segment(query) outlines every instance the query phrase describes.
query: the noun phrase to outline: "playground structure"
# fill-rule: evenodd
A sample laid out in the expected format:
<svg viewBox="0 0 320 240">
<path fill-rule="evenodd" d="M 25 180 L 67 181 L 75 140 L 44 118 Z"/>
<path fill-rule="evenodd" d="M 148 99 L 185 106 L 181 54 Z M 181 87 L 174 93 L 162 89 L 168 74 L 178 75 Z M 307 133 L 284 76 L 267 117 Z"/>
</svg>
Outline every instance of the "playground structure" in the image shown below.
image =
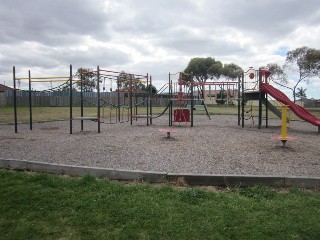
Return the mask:
<svg viewBox="0 0 320 240">
<path fill-rule="evenodd" d="M 84 121 L 89 120 L 97 123 L 97 132 L 101 133 L 101 123 L 111 124 L 128 122 L 132 125 L 134 120 L 145 119 L 147 127 L 152 124 L 152 120 L 161 116 L 169 109 L 169 127 L 174 124 L 189 123 L 193 128 L 193 111 L 195 108 L 194 101 L 201 102 L 201 104 L 195 107 L 203 106 L 209 119 L 211 119 L 204 100 L 204 86 L 221 85 L 233 85 L 236 83 L 216 83 L 212 82 L 200 83 L 192 81 L 192 75 L 189 75 L 189 82 L 183 78 L 188 75 L 182 73 L 178 73 L 179 79 L 174 83 L 170 76 L 178 74 L 169 74 L 169 83 L 164 85 L 156 94 L 152 94 L 152 77 L 148 75 L 135 74 L 105 70 L 97 66 L 97 69 L 89 72 L 80 72 L 78 77 L 73 74 L 72 65 L 70 65 L 68 76 L 36 77 L 31 77 L 30 69 L 28 77 L 22 78 L 16 76 L 16 70 L 13 66 L 14 104 L 14 114 L 15 132 L 18 132 L 17 97 L 17 92 L 22 91 L 16 87 L 16 82 L 26 80 L 29 84 L 28 90 L 22 90 L 28 93 L 29 119 L 30 130 L 32 130 L 32 95 L 39 92 L 32 89 L 32 83 L 36 82 L 51 83 L 49 84 L 61 82 L 61 85 L 42 91 L 49 92 L 63 90 L 68 93 L 69 103 L 69 108 L 70 134 L 73 134 L 73 120 L 81 120 L 81 131 L 84 131 Z M 163 111 L 155 117 L 152 113 L 152 104 L 167 88 L 170 93 L 167 95 L 168 103 Z M 95 82 L 96 90 L 96 98 L 93 100 L 87 100 L 83 87 L 87 77 Z M 96 108 L 96 115 L 86 115 L 84 108 L 85 104 Z M 80 105 L 80 112 L 79 116 L 75 116 L 73 107 Z M 80 102 L 74 103 L 74 95 L 80 95 Z M 80 92 L 73 91 L 76 83 L 80 88 Z M 192 95 L 196 87 L 199 93 L 196 97 Z M 145 90 L 139 89 L 141 83 L 146 84 Z M 142 114 L 139 113 L 138 108 L 141 112 L 141 106 L 146 107 Z M 142 101 L 138 102 L 138 97 L 142 98 Z M 107 95 L 107 88 L 109 91 Z"/>
<path fill-rule="evenodd" d="M 88 72 L 81 72 L 80 75 L 81 111 L 81 116 L 76 118 L 69 117 L 71 118 L 70 135 L 72 132 L 72 120 L 81 120 L 81 129 L 83 132 L 83 120 L 90 120 L 97 121 L 98 125 L 98 133 L 100 133 L 100 125 L 105 119 L 105 123 L 109 124 L 129 122 L 132 126 L 134 119 L 142 118 L 146 119 L 147 127 L 151 121 L 152 107 L 150 99 L 151 91 L 149 87 L 152 83 L 152 77 L 147 74 L 145 75 L 111 71 L 102 69 L 98 66 L 96 71 Z M 97 91 L 97 117 L 88 117 L 84 116 L 83 103 L 85 100 L 83 97 L 83 80 L 86 75 L 92 76 L 96 79 Z M 138 108 L 143 103 L 146 103 L 146 115 L 138 115 Z M 109 86 L 109 92 L 110 90 L 109 99 L 107 96 L 103 97 L 101 95 L 101 89 L 103 93 L 108 88 L 105 86 Z M 146 90 L 138 90 L 138 84 L 142 82 L 146 83 Z M 137 96 L 142 94 L 145 99 L 141 104 L 137 102 Z M 72 102 L 69 103 L 71 108 L 70 112 L 72 112 Z M 72 79 L 70 82 L 70 90 L 72 85 Z M 101 107 L 103 109 L 103 113 L 101 117 Z M 109 81 L 109 85 L 105 84 Z M 69 95 L 72 95 L 71 90 Z M 70 96 L 71 101 L 72 101 L 72 96 Z M 100 82 L 102 84 L 102 90 Z M 115 94 L 116 98 L 113 97 Z"/>
<path fill-rule="evenodd" d="M 14 104 L 14 116 L 15 132 L 17 132 L 18 121 L 17 112 L 17 92 L 22 90 L 17 89 L 16 82 L 19 81 L 27 80 L 30 88 L 26 91 L 29 96 L 29 116 L 30 130 L 32 130 L 32 95 L 36 92 L 32 88 L 32 82 L 62 83 L 58 86 L 45 91 L 54 91 L 58 89 L 67 89 L 69 96 L 69 107 L 70 135 L 73 131 L 73 120 L 81 120 L 81 130 L 84 130 L 84 121 L 89 120 L 97 122 L 97 130 L 100 134 L 100 128 L 102 123 L 111 124 L 128 122 L 132 125 L 134 120 L 145 119 L 147 127 L 152 124 L 152 120 L 163 115 L 169 109 L 169 126 L 185 123 L 194 126 L 194 110 L 201 106 L 210 120 L 210 117 L 205 100 L 208 96 L 205 89 L 209 87 L 209 98 L 213 95 L 211 91 L 214 86 L 215 101 L 223 103 L 232 101 L 230 96 L 235 94 L 237 87 L 238 115 L 238 125 L 244 127 L 245 114 L 245 102 L 249 100 L 259 102 L 258 126 L 261 129 L 262 121 L 262 105 L 265 105 L 265 113 L 266 127 L 268 127 L 268 110 L 272 111 L 277 117 L 282 118 L 282 112 L 268 100 L 268 95 L 286 105 L 300 118 L 318 127 L 318 133 L 320 133 L 320 119 L 312 115 L 304 108 L 294 103 L 283 93 L 269 84 L 270 71 L 266 69 L 255 70 L 251 68 L 238 77 L 238 82 L 226 81 L 228 82 L 213 81 L 201 82 L 195 81 L 192 75 L 180 72 L 175 74 L 169 73 L 169 82 L 162 87 L 156 94 L 152 94 L 152 77 L 147 74 L 143 75 L 112 71 L 102 69 L 98 66 L 96 70 L 88 72 L 81 72 L 79 77 L 74 76 L 72 70 L 72 65 L 70 65 L 69 74 L 65 76 L 41 77 L 31 77 L 30 69 L 27 78 L 20 78 L 16 77 L 16 70 L 13 66 Z M 84 96 L 83 85 L 84 79 L 89 76 L 94 79 L 96 87 L 96 97 L 94 101 L 88 101 Z M 152 112 L 153 101 L 156 100 L 167 88 L 169 92 L 167 96 L 169 102 L 161 114 L 154 116 Z M 73 109 L 74 105 L 73 98 L 74 94 L 80 94 L 80 116 L 74 116 Z M 84 103 L 89 104 L 96 107 L 96 116 L 87 116 L 84 112 Z M 74 84 L 80 84 L 80 92 L 73 91 Z M 220 87 L 220 95 L 221 99 L 217 97 L 217 87 Z M 145 89 L 138 88 L 142 83 L 147 85 Z M 137 110 L 141 110 L 141 106 L 146 107 L 142 114 Z M 224 98 L 223 93 L 225 88 L 227 88 L 226 98 Z M 175 82 L 172 78 L 174 76 L 179 76 Z M 139 102 L 138 97 L 142 98 L 143 100 Z M 108 96 L 106 89 L 110 90 Z"/>
<path fill-rule="evenodd" d="M 14 115 L 14 119 L 15 133 L 19 132 L 18 131 L 18 124 L 17 103 L 17 92 L 22 90 L 17 89 L 17 81 L 28 81 L 28 89 L 29 90 L 23 91 L 28 93 L 28 97 L 29 117 L 29 129 L 31 130 L 33 129 L 32 100 L 32 93 L 35 92 L 32 88 L 32 83 L 35 82 L 50 82 L 51 84 L 54 82 L 63 83 L 57 87 L 48 89 L 44 91 L 52 91 L 65 87 L 73 76 L 72 75 L 72 67 L 70 64 L 70 72 L 68 76 L 61 76 L 39 77 L 31 77 L 31 72 L 29 69 L 28 73 L 28 77 L 24 78 L 17 78 L 16 75 L 16 69 L 14 65 L 13 68 L 13 95 Z M 71 117 L 71 112 L 70 115 Z"/>
<path fill-rule="evenodd" d="M 200 95 L 204 97 L 204 101 L 206 105 L 213 105 L 217 104 L 219 106 L 235 106 L 235 102 L 233 102 L 237 100 L 238 83 L 237 82 L 229 81 L 210 81 L 205 83 L 203 87 L 197 87 L 199 92 L 201 92 L 201 94 Z"/>
<path fill-rule="evenodd" d="M 269 77 L 271 73 L 268 69 L 262 68 L 258 70 L 253 70 L 255 69 L 251 68 L 246 72 L 245 72 L 240 76 L 238 78 L 238 124 L 240 127 L 240 121 L 243 128 L 245 117 L 244 119 L 245 108 L 244 110 L 246 100 L 259 100 L 258 127 L 260 130 L 262 123 L 262 105 L 265 105 L 265 122 L 267 128 L 268 126 L 268 110 L 272 111 L 274 114 L 280 118 L 282 118 L 282 114 L 280 110 L 271 103 L 268 99 L 268 95 L 269 95 L 278 101 L 287 106 L 300 118 L 318 127 L 318 133 L 320 133 L 320 119 L 313 115 L 304 108 L 296 104 L 289 99 L 284 93 L 272 86 L 269 82 Z"/>
<path fill-rule="evenodd" d="M 280 176 L 288 176 L 319 177 L 317 137 L 313 133 L 309 125 L 298 121 L 292 123 L 295 134 L 299 136 L 299 144 L 293 142 L 294 151 L 279 151 L 270 139 L 270 132 L 277 134 L 278 128 L 261 130 L 260 134 L 252 134 L 252 131 L 244 131 L 235 127 L 229 116 L 215 116 L 215 126 L 214 133 L 206 115 L 198 116 L 200 120 L 199 127 L 192 129 L 182 129 L 183 135 L 183 141 L 176 141 L 175 135 L 178 131 L 174 128 L 162 129 L 152 126 L 147 129 L 133 126 L 128 135 L 128 128 L 123 124 L 115 123 L 128 122 L 141 118 L 152 124 L 152 101 L 166 89 L 170 89 L 169 96 L 169 103 L 164 112 L 171 108 L 169 114 L 169 124 L 171 119 L 172 125 L 188 124 L 193 125 L 193 110 L 198 106 L 194 103 L 205 101 L 202 97 L 195 96 L 194 91 L 199 88 L 202 93 L 205 86 L 215 86 L 216 82 L 201 83 L 186 80 L 181 73 L 177 82 L 170 81 L 154 95 L 144 92 L 150 108 L 145 118 L 134 109 L 141 103 L 137 97 L 140 93 L 135 85 L 139 84 L 141 76 L 127 77 L 118 82 L 116 77 L 119 72 L 103 71 L 98 67 L 96 71 L 81 74 L 90 75 L 96 80 L 100 95 L 92 103 L 96 108 L 96 116 L 89 116 L 84 111 L 74 118 L 73 106 L 78 106 L 74 101 L 74 94 L 84 94 L 81 98 L 83 110 L 85 104 L 89 104 L 84 93 L 71 91 L 75 83 L 82 84 L 82 78 L 75 78 L 72 74 L 72 66 L 70 66 L 70 76 L 32 78 L 29 70 L 29 78 L 16 78 L 14 69 L 14 80 L 29 80 L 29 96 L 35 93 L 31 87 L 31 82 L 44 81 L 54 81 L 62 83 L 60 87 L 68 86 L 67 90 L 70 94 L 70 130 L 72 134 L 73 120 L 89 120 L 96 122 L 100 133 L 100 124 L 115 124 L 108 128 L 108 135 L 89 134 L 81 137 L 81 144 L 78 136 L 65 134 L 64 122 L 60 122 L 35 124 L 35 130 L 31 137 L 27 131 L 16 137 L 13 132 L 13 126 L 4 126 L 2 139 L 5 146 L 1 152 L 1 159 L 20 159 L 22 163 L 17 164 L 17 160 L 13 160 L 13 166 L 24 166 L 28 170 L 32 170 L 32 166 L 41 166 L 37 169 L 43 169 L 43 161 L 49 161 L 64 174 L 70 170 L 70 162 L 74 165 L 114 169 L 134 169 L 133 174 L 137 177 L 137 170 L 152 172 L 165 172 L 190 173 L 194 174 L 191 178 L 198 174 L 238 175 L 255 175 L 250 184 L 262 184 L 258 178 L 273 175 L 278 185 Z M 252 73 L 248 72 L 239 77 L 238 94 L 238 123 L 245 120 L 241 113 L 242 108 L 244 114 L 244 100 L 251 99 L 257 99 L 262 101 L 259 111 L 262 115 L 263 95 L 267 100 L 267 93 L 274 91 L 271 87 L 266 86 L 268 79 L 268 72 L 259 70 Z M 282 120 L 281 137 L 274 138 L 283 142 L 283 147 L 290 138 L 286 131 L 286 115 L 284 110 L 281 114 Z M 300 108 L 292 104 L 292 108 L 305 113 L 304 117 L 310 119 L 314 125 L 318 123 L 319 119 L 313 118 Z M 159 131 L 167 135 L 167 140 L 153 136 Z M 285 103 L 286 98 L 276 91 L 274 95 Z M 30 99 L 30 128 L 32 131 L 32 105 Z M 90 131 L 95 129 L 95 123 L 87 126 Z M 109 96 L 103 93 L 108 89 L 114 94 Z M 288 178 L 280 182 L 285 183 L 295 182 Z M 270 124 L 278 124 L 278 120 L 271 119 Z M 186 115 L 185 109 L 190 111 L 190 120 Z M 15 132 L 17 132 L 17 116 L 15 116 Z M 167 124 L 167 119 L 161 118 L 163 125 Z M 244 186 L 242 180 L 234 186 Z M 266 103 L 266 111 L 270 110 L 270 104 Z M 48 131 L 51 127 L 55 130 L 54 134 Z M 28 125 L 23 125 L 21 129 L 27 129 Z M 225 183 L 226 178 L 224 176 L 221 182 Z M 248 144 L 242 143 L 250 143 L 250 151 L 248 151 Z M 296 152 L 303 153 L 303 158 Z M 117 175 L 112 169 L 112 176 Z M 258 122 L 262 124 L 262 116 Z M 2 166 L 10 166 L 6 162 Z M 15 85 L 15 95 L 18 90 Z M 80 126 L 80 121 L 74 125 Z M 236 146 L 230 151 L 230 146 Z M 281 158 L 281 164 L 276 160 Z M 203 108 L 207 107 L 203 102 Z M 170 144 L 166 142 L 170 138 Z M 270 182 L 269 176 L 266 181 Z M 75 171 L 79 172 L 77 167 Z M 99 172 L 101 177 L 101 168 Z"/>
<path fill-rule="evenodd" d="M 219 81 L 209 81 L 203 82 L 195 81 L 192 74 L 188 74 L 181 72 L 177 73 L 169 73 L 169 96 L 170 100 L 169 107 L 169 126 L 173 126 L 174 124 L 187 123 L 189 122 L 191 127 L 195 126 L 194 125 L 194 110 L 198 110 L 201 109 L 205 111 L 208 118 L 211 119 L 208 109 L 206 101 L 208 99 L 212 100 L 213 91 L 212 87 L 214 87 L 214 96 L 216 103 L 224 105 L 233 103 L 231 96 L 231 87 L 234 95 L 237 82 Z M 172 77 L 174 75 L 178 75 L 178 80 L 175 82 L 173 82 Z M 209 87 L 209 96 L 207 96 L 206 87 Z M 226 95 L 224 99 L 225 87 L 227 88 Z M 217 93 L 219 92 L 221 98 L 217 98 Z M 217 92 L 217 87 L 220 87 L 220 91 Z"/>
<path fill-rule="evenodd" d="M 173 74 L 169 73 L 169 100 L 170 98 L 169 107 L 169 126 L 171 126 L 175 123 L 190 123 L 190 126 L 193 127 L 193 115 L 194 105 L 193 88 L 192 83 L 193 85 L 193 79 L 191 74 L 190 82 L 185 81 L 183 78 L 183 74 L 181 72 Z M 174 75 L 178 75 L 178 79 L 177 82 L 172 82 L 174 81 L 170 78 Z"/>
<path fill-rule="evenodd" d="M 100 69 L 98 65 L 97 70 L 90 72 L 80 72 L 80 78 L 76 78 L 73 74 L 72 69 L 72 65 L 70 65 L 68 76 L 33 77 L 32 78 L 30 69 L 29 72 L 28 77 L 24 78 L 16 77 L 16 70 L 14 65 L 13 70 L 13 83 L 14 89 L 13 93 L 14 117 L 15 132 L 18 132 L 17 96 L 17 92 L 22 91 L 22 90 L 16 89 L 17 81 L 28 81 L 28 90 L 23 90 L 29 94 L 28 95 L 29 119 L 29 128 L 31 131 L 33 127 L 32 110 L 32 95 L 39 92 L 32 89 L 32 83 L 36 82 L 51 83 L 63 83 L 56 87 L 44 90 L 46 92 L 56 91 L 63 89 L 68 91 L 69 99 L 69 111 L 70 133 L 71 135 L 73 131 L 73 120 L 81 120 L 81 130 L 84 130 L 84 125 L 83 121 L 88 120 L 97 122 L 97 129 L 98 133 L 102 132 L 100 126 L 103 120 L 112 123 L 123 122 L 125 119 L 132 124 L 134 119 L 143 118 L 147 118 L 147 126 L 151 122 L 150 114 L 152 114 L 152 108 L 150 100 L 149 84 L 151 84 L 151 76 L 147 75 L 131 74 L 121 72 L 117 72 Z M 85 75 L 89 75 L 95 81 L 96 87 L 96 92 L 97 96 L 94 102 L 87 100 L 84 96 L 83 85 Z M 76 94 L 80 94 L 80 116 L 74 116 L 73 111 L 74 104 L 72 96 Z M 142 104 L 137 102 L 137 95 L 145 97 L 146 115 L 138 115 L 138 106 Z M 91 105 L 96 107 L 96 116 L 85 116 L 84 109 L 84 103 Z M 106 79 L 110 80 L 110 86 L 109 103 L 107 100 L 107 94 L 102 95 L 106 89 Z M 146 82 L 146 91 L 139 91 L 137 85 L 141 82 Z M 80 84 L 80 93 L 74 91 L 74 84 Z M 112 81 L 115 81 L 116 85 L 116 89 L 114 91 Z M 124 74 L 129 77 L 125 80 L 120 74 Z M 109 115 L 107 113 L 106 107 L 109 111 Z M 106 116 L 110 116 L 108 120 Z M 116 96 L 114 101 L 114 95 Z"/>
</svg>

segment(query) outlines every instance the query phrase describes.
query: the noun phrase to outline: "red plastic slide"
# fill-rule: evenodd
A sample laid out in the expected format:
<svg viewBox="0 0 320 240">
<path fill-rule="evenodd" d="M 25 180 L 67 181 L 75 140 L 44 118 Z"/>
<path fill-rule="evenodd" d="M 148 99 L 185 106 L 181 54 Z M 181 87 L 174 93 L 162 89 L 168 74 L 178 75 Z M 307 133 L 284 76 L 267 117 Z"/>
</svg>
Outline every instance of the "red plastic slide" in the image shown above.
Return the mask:
<svg viewBox="0 0 320 240">
<path fill-rule="evenodd" d="M 259 89 L 263 92 L 270 94 L 272 97 L 286 105 L 300 118 L 314 125 L 319 127 L 320 125 L 320 119 L 310 113 L 304 108 L 296 104 L 289 99 L 284 93 L 270 85 L 271 84 L 262 83 L 261 89 Z"/>
</svg>

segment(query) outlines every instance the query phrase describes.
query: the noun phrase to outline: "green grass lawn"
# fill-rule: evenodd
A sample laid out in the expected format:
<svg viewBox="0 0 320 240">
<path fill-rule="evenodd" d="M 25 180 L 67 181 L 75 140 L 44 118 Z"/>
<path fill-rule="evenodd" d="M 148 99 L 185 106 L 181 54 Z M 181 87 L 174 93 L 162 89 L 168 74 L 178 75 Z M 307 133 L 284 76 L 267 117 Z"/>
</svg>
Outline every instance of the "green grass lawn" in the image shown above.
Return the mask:
<svg viewBox="0 0 320 240">
<path fill-rule="evenodd" d="M 69 111 L 69 107 L 32 107 L 33 122 L 53 121 L 58 120 L 68 120 L 70 115 Z M 238 115 L 238 109 L 236 105 L 235 107 L 229 106 L 208 106 L 208 111 L 210 115 Z M 14 118 L 13 107 L 0 107 L 0 124 L 14 124 Z M 18 107 L 17 111 L 18 119 L 18 123 L 29 123 L 29 107 Z M 97 116 L 97 107 L 84 107 L 84 116 L 93 117 Z M 251 107 L 246 105 L 245 110 L 249 113 L 245 113 L 245 118 L 248 118 L 252 115 L 256 117 L 258 116 L 258 107 L 252 107 L 252 111 L 250 113 Z M 153 107 L 153 116 L 157 116 L 164 111 L 165 107 Z M 110 117 L 110 108 L 101 108 L 101 117 Z M 80 116 L 80 107 L 73 107 L 73 117 L 77 117 Z M 311 113 L 320 118 L 320 109 L 308 109 Z M 288 110 L 288 115 L 291 120 L 300 120 L 295 114 Z M 147 113 L 146 107 L 138 107 L 138 114 L 143 115 Z M 195 110 L 194 113 L 196 115 L 202 115 L 207 113 L 203 110 Z M 121 108 L 121 112 L 124 110 L 124 116 L 127 116 L 129 110 Z M 270 110 L 269 113 L 269 118 L 277 118 Z M 111 112 L 111 116 L 115 116 L 117 110 L 113 109 Z M 263 111 L 263 116 L 265 115 L 265 111 Z M 120 114 L 122 117 L 122 112 Z"/>
<path fill-rule="evenodd" d="M 32 107 L 32 114 L 33 122 L 53 121 L 58 120 L 68 120 L 70 117 L 70 107 Z M 10 124 L 14 124 L 14 112 L 13 107 L 0 107 L 0 123 Z M 17 107 L 17 117 L 19 123 L 29 123 L 29 107 Z M 84 116 L 93 117 L 97 116 L 97 107 L 84 107 Z M 100 113 L 101 117 L 110 117 L 110 108 L 101 108 Z M 79 117 L 81 111 L 80 107 L 73 107 L 73 117 Z M 153 110 L 154 115 L 160 114 L 166 107 L 154 107 Z M 146 114 L 146 107 L 138 107 L 138 114 Z M 115 116 L 117 110 L 113 109 L 111 112 L 111 116 Z M 124 115 L 127 116 L 128 110 L 124 108 Z M 121 107 L 121 117 L 123 110 Z"/>
<path fill-rule="evenodd" d="M 320 239 L 320 193 L 294 189 L 280 192 L 266 187 L 247 188 L 212 192 L 202 190 L 198 188 L 177 188 L 166 185 L 151 185 L 146 183 L 126 184 L 104 180 L 98 180 L 90 176 L 79 178 L 63 177 L 44 174 L 33 174 L 0 170 L 0 239 L 316 239 Z"/>
</svg>

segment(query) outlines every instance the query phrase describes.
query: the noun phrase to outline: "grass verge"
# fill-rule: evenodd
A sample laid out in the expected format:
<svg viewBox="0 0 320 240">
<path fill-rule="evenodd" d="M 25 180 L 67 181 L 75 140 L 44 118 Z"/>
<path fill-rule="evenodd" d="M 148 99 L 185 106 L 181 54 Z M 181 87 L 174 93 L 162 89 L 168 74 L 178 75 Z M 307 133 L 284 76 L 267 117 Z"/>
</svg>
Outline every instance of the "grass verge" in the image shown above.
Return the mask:
<svg viewBox="0 0 320 240">
<path fill-rule="evenodd" d="M 177 189 L 167 185 L 156 186 L 142 183 L 127 185 L 121 183 L 102 180 L 89 176 L 81 178 L 68 178 L 37 173 L 37 174 L 0 170 L 0 239 L 320 239 L 320 193 L 294 189 L 281 193 L 266 187 L 245 188 L 221 192 L 210 192 L 194 188 Z"/>
<path fill-rule="evenodd" d="M 32 107 L 33 122 L 55 121 L 60 120 L 68 120 L 70 116 L 69 111 L 69 107 Z M 217 106 L 208 106 L 207 110 L 210 115 L 238 115 L 238 108 L 230 106 Z M 0 124 L 14 124 L 14 118 L 13 107 L 0 107 Z M 18 123 L 29 123 L 29 107 L 17 107 Z M 245 118 L 248 118 L 252 116 L 257 117 L 258 115 L 258 107 L 254 106 L 251 108 L 250 106 L 246 106 L 245 111 Z M 114 109 L 110 112 L 110 108 L 101 108 L 101 118 L 110 118 L 110 116 L 115 117 L 116 115 L 116 110 Z M 97 108 L 93 107 L 84 107 L 84 116 L 88 116 L 92 117 L 97 116 Z M 162 113 L 165 109 L 165 107 L 153 107 L 153 116 L 156 116 Z M 292 120 L 301 120 L 290 110 L 288 110 L 288 117 Z M 76 117 L 80 116 L 80 107 L 73 107 L 73 116 Z M 320 109 L 308 109 L 311 113 L 320 118 Z M 147 112 L 146 107 L 138 107 L 138 114 L 145 115 Z M 194 113 L 196 115 L 203 115 L 207 113 L 203 110 L 195 110 Z M 121 109 L 121 117 L 122 115 L 122 111 L 124 111 L 124 119 L 128 114 L 128 110 L 124 108 L 125 109 Z M 269 112 L 269 118 L 277 118 L 270 110 Z M 265 115 L 265 111 L 263 111 L 263 118 Z M 168 110 L 166 112 L 168 115 Z"/>
</svg>

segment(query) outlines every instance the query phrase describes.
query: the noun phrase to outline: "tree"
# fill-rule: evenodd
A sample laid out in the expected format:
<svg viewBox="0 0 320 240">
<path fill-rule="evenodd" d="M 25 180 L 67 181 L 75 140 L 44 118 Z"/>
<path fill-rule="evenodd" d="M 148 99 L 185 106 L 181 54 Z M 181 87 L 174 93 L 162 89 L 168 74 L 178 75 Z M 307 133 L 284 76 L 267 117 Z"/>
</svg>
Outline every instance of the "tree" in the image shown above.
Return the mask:
<svg viewBox="0 0 320 240">
<path fill-rule="evenodd" d="M 297 88 L 296 97 L 302 99 L 303 98 L 307 98 L 306 91 L 307 90 L 305 87 L 305 89 L 301 87 L 299 88 Z"/>
<path fill-rule="evenodd" d="M 287 75 L 282 67 L 276 63 L 270 63 L 265 67 L 271 72 L 270 79 L 272 81 L 276 83 L 277 84 L 282 85 L 280 84 L 284 85 L 288 84 L 288 82 Z"/>
<path fill-rule="evenodd" d="M 96 75 L 91 68 L 79 68 L 77 71 L 76 76 L 82 81 L 78 81 L 77 84 L 77 88 L 80 89 L 81 89 L 81 83 L 84 92 L 93 92 L 96 87 L 96 79 L 95 77 Z"/>
<path fill-rule="evenodd" d="M 243 71 L 243 69 L 239 66 L 233 63 L 229 63 L 231 64 L 224 64 L 223 68 L 221 70 L 221 75 L 222 75 L 228 80 L 233 80 L 237 78 Z"/>
<path fill-rule="evenodd" d="M 217 61 L 213 58 L 209 57 L 205 58 L 195 58 L 191 59 L 187 67 L 184 71 L 184 72 L 189 74 L 192 72 L 194 77 L 200 82 L 205 82 L 209 79 L 218 79 L 222 76 L 224 76 L 228 80 L 237 78 L 241 73 L 243 71 L 242 68 L 237 65 L 233 63 L 223 65 L 221 61 Z"/>
<path fill-rule="evenodd" d="M 117 79 L 117 83 L 119 88 L 125 89 L 129 89 L 130 87 L 130 82 L 132 82 L 132 87 L 133 89 L 136 84 L 136 88 L 139 90 L 143 90 L 145 87 L 143 83 L 137 80 L 139 80 L 139 79 L 134 77 L 134 75 L 126 73 L 127 72 L 121 71 L 118 76 Z"/>
<path fill-rule="evenodd" d="M 292 88 L 286 85 L 288 85 L 288 79 L 283 67 L 282 67 L 276 63 L 270 63 L 265 66 L 267 67 L 263 66 L 258 69 L 262 69 L 267 68 L 271 73 L 269 77 L 269 80 L 278 85 L 282 87 L 284 87 L 293 91 L 293 88 Z"/>
<path fill-rule="evenodd" d="M 156 87 L 151 84 L 148 85 L 148 89 L 145 83 L 141 81 L 138 80 L 140 80 L 139 78 L 135 78 L 134 75 L 126 73 L 123 71 L 122 71 L 117 78 L 118 87 L 120 88 L 124 88 L 129 89 L 130 87 L 130 82 L 132 79 L 132 86 L 133 88 L 136 87 L 136 89 L 139 93 L 139 91 L 143 91 L 145 92 L 149 90 L 153 94 L 157 93 L 157 91 Z"/>
<path fill-rule="evenodd" d="M 287 86 L 288 82 L 288 80 L 287 75 L 282 67 L 276 63 L 270 63 L 265 67 L 263 66 L 259 68 L 268 68 L 271 73 L 269 79 L 269 80 L 276 84 L 289 89 L 292 91 L 293 91 L 293 88 Z"/>
<path fill-rule="evenodd" d="M 216 63 L 215 59 L 210 57 L 206 57 L 208 58 L 195 58 L 191 59 L 187 67 L 184 71 L 184 72 L 189 74 L 193 72 L 193 76 L 200 82 L 205 82 L 213 75 L 212 71 L 210 74 L 208 71 L 208 70 L 212 65 Z"/>
<path fill-rule="evenodd" d="M 148 88 L 146 88 L 149 92 L 151 89 L 151 94 L 153 95 L 157 93 L 159 91 L 157 89 L 154 85 L 150 84 L 149 83 Z"/>
<path fill-rule="evenodd" d="M 219 79 L 223 71 L 223 64 L 219 61 L 217 61 L 209 67 L 208 72 L 211 79 Z"/>
<path fill-rule="evenodd" d="M 69 91 L 70 89 L 70 88 L 69 84 L 65 85 L 64 85 L 60 88 L 55 91 Z M 72 91 L 77 91 L 77 89 L 74 85 L 72 88 Z"/>
<path fill-rule="evenodd" d="M 131 75 L 128 74 L 123 71 L 121 71 L 117 77 L 117 82 L 118 88 L 129 88 L 130 84 L 129 84 L 131 76 Z"/>
<path fill-rule="evenodd" d="M 288 52 L 286 57 L 286 61 L 284 67 L 285 69 L 289 71 L 298 72 L 298 79 L 296 83 L 293 88 L 293 92 L 294 102 L 296 101 L 296 90 L 299 84 L 303 81 L 304 81 L 308 84 L 311 78 L 316 77 L 314 76 L 319 76 L 320 66 L 320 50 L 319 50 L 312 48 L 304 47 L 302 47 Z"/>
</svg>

